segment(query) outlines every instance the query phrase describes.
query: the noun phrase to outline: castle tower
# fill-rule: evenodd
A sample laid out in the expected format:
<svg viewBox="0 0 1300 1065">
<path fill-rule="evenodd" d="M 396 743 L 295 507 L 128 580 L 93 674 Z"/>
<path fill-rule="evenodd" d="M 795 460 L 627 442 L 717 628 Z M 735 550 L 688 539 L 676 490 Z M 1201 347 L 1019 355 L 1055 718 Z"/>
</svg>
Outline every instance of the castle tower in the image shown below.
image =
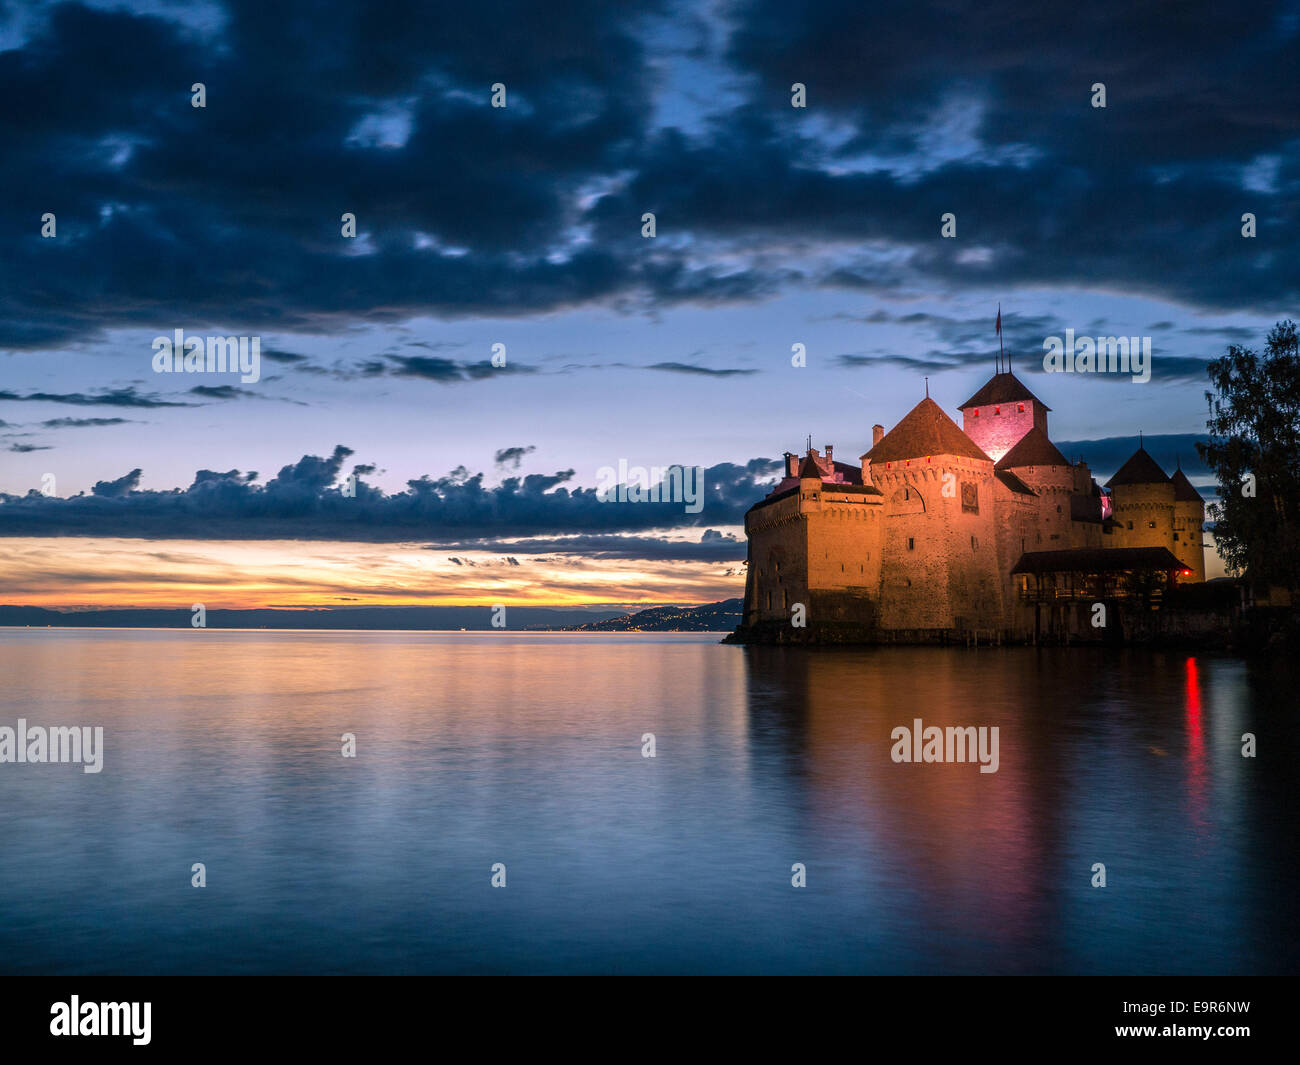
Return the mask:
<svg viewBox="0 0 1300 1065">
<path fill-rule="evenodd" d="M 1175 489 L 1170 478 L 1143 447 L 1139 447 L 1107 483 L 1112 499 L 1112 515 L 1118 523 L 1114 535 L 1114 547 L 1163 547 L 1174 553 L 1176 545 L 1174 541 Z"/>
<path fill-rule="evenodd" d="M 1074 546 L 1071 540 L 1073 509 L 1072 497 L 1076 494 L 1077 470 L 1049 439 L 1045 431 L 1033 425 L 995 465 L 998 472 L 1011 472 L 1036 494 L 1042 542 L 1034 545 L 1039 550 L 1061 549 Z"/>
<path fill-rule="evenodd" d="M 1048 429 L 1047 415 L 1050 410 L 1010 371 L 997 373 L 959 408 L 963 414 L 963 431 L 982 451 L 997 463 L 1032 429 L 1039 429 L 1046 437 Z"/>
<path fill-rule="evenodd" d="M 1171 480 L 1174 490 L 1174 512 L 1173 553 L 1191 571 L 1191 575 L 1181 579 L 1191 582 L 1203 582 L 1205 578 L 1205 556 L 1202 532 L 1204 519 L 1204 501 L 1179 466 Z"/>
<path fill-rule="evenodd" d="M 881 491 L 884 505 L 881 544 L 880 607 L 887 628 L 908 633 L 943 631 L 996 630 L 1002 627 L 1004 588 L 998 569 L 994 463 L 933 401 L 927 396 L 863 456 L 863 479 Z"/>
</svg>

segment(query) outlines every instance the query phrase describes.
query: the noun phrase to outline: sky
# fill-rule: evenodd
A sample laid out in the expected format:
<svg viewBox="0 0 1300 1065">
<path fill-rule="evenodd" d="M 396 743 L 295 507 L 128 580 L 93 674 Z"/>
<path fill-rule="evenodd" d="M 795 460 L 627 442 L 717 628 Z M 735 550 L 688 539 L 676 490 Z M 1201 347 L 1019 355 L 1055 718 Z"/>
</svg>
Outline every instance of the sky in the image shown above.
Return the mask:
<svg viewBox="0 0 1300 1065">
<path fill-rule="evenodd" d="M 1258 348 L 1273 322 L 1295 315 L 1300 283 L 1300 3 L 1162 4 L 745 2 L 524 4 L 176 2 L 0 3 L 0 601 L 60 607 L 707 603 L 743 592 L 743 512 L 769 489 L 782 453 L 830 443 L 849 460 L 869 449 L 873 423 L 895 424 L 928 390 L 950 415 L 994 370 L 998 307 L 1011 366 L 1051 409 L 1051 436 L 1105 480 L 1143 439 L 1169 471 L 1178 461 L 1208 497 L 1209 476 L 1194 454 L 1206 417 L 1205 364 L 1234 343 Z M 1151 376 L 1044 373 L 1044 341 L 1065 334 L 1151 338 Z M 259 375 L 156 372 L 155 339 L 177 331 L 259 339 Z M 602 467 L 703 467 L 703 505 L 600 502 Z"/>
</svg>

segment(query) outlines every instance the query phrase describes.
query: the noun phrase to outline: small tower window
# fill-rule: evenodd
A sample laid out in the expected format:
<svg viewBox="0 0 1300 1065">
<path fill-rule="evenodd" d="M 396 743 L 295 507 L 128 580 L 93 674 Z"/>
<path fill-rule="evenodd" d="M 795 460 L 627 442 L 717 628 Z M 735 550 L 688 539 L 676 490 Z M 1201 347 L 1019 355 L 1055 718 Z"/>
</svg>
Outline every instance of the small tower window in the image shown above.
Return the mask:
<svg viewBox="0 0 1300 1065">
<path fill-rule="evenodd" d="M 994 413 L 996 415 L 1000 415 L 1000 406 L 996 407 L 995 406 Z"/>
<path fill-rule="evenodd" d="M 1023 403 L 1022 403 L 1018 405 L 1018 412 L 1023 413 L 1025 409 L 1025 408 Z"/>
<path fill-rule="evenodd" d="M 907 550 L 914 550 L 914 538 L 907 538 Z"/>
</svg>

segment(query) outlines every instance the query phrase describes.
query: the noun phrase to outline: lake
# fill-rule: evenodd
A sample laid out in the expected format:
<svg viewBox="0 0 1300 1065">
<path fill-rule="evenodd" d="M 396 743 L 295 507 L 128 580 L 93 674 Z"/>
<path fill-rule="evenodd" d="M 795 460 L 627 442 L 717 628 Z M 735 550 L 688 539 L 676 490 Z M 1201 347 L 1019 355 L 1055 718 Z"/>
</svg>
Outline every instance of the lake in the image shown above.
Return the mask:
<svg viewBox="0 0 1300 1065">
<path fill-rule="evenodd" d="M 0 764 L 0 970 L 9 973 L 1234 973 L 1296 972 L 1297 668 L 1293 663 L 1134 650 L 999 648 L 813 649 L 721 646 L 718 635 L 73 629 L 0 629 L 0 725 L 103 726 L 102 772 L 70 764 Z M 892 731 L 923 725 L 999 729 L 998 771 L 982 774 L 977 763 L 895 763 Z M 1255 733 L 1258 756 L 1242 757 L 1242 734 Z M 342 757 L 343 733 L 355 735 L 356 757 Z M 194 863 L 205 866 L 206 887 L 191 887 Z M 504 864 L 506 887 L 492 887 L 494 864 Z M 1093 887 L 1095 864 L 1105 865 L 1106 886 Z M 807 886 L 791 886 L 799 862 Z"/>
</svg>

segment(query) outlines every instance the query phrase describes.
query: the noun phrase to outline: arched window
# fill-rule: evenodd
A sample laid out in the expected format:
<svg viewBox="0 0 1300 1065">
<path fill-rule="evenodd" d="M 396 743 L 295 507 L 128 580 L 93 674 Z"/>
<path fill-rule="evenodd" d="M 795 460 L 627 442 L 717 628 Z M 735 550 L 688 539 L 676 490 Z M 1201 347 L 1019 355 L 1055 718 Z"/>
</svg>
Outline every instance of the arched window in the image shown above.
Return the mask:
<svg viewBox="0 0 1300 1065">
<path fill-rule="evenodd" d="M 924 499 L 915 487 L 910 485 L 901 487 L 895 491 L 890 500 L 889 512 L 892 516 L 911 514 L 925 513 L 926 509 Z"/>
</svg>

